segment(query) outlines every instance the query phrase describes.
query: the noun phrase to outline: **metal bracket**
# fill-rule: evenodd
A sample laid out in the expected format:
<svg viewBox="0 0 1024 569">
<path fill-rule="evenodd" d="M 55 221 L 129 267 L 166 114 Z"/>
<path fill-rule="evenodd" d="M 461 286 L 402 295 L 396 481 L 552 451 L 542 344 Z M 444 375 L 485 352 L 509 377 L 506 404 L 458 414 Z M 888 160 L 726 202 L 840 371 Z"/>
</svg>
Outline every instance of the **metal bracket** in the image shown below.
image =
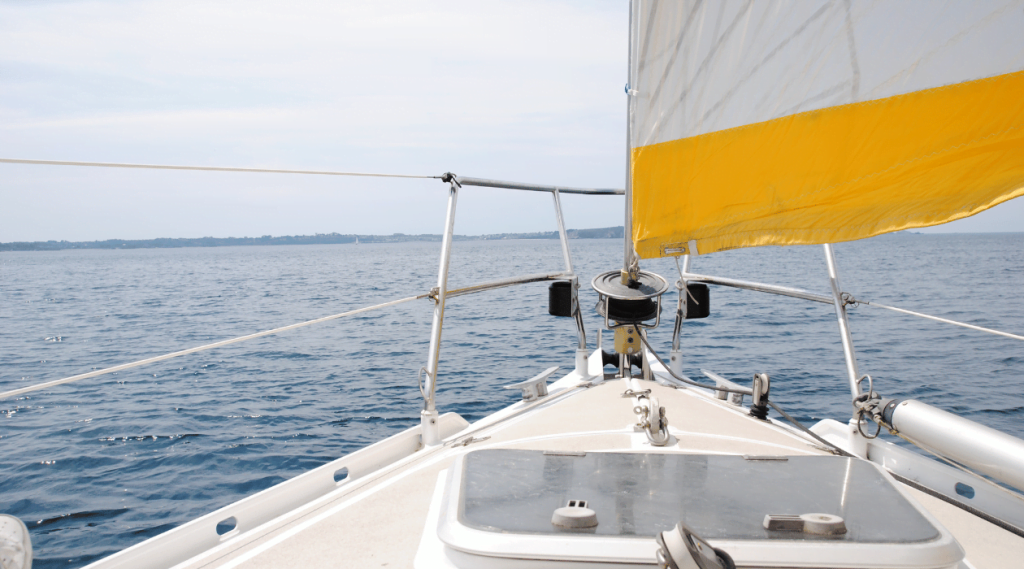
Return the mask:
<svg viewBox="0 0 1024 569">
<path fill-rule="evenodd" d="M 489 436 L 480 437 L 478 438 L 471 435 L 450 444 L 453 447 L 464 447 L 474 443 L 481 442 L 492 438 Z"/>
<path fill-rule="evenodd" d="M 634 411 L 638 416 L 638 427 L 644 430 L 650 443 L 655 446 L 665 446 L 671 439 L 668 428 L 668 419 L 664 408 L 659 404 L 659 400 L 655 396 L 637 398 L 645 401 L 638 401 L 638 405 L 634 406 Z"/>
<path fill-rule="evenodd" d="M 668 375 L 657 373 L 653 373 L 653 379 L 657 384 L 676 389 L 685 389 L 687 388 L 686 384 Z"/>
<path fill-rule="evenodd" d="M 722 400 L 726 400 L 730 403 L 737 406 L 742 406 L 745 393 L 752 393 L 752 391 L 729 380 L 713 372 L 702 369 L 701 372 L 709 378 L 715 381 L 716 387 L 728 389 L 734 391 L 742 390 L 744 392 L 731 392 L 720 390 L 715 391 L 716 398 Z"/>
<path fill-rule="evenodd" d="M 560 368 L 556 366 L 547 369 L 536 376 L 525 381 L 509 385 L 504 386 L 503 389 L 522 389 L 522 401 L 532 401 L 548 395 L 547 384 L 547 379 Z"/>
<path fill-rule="evenodd" d="M 861 390 L 861 394 L 855 397 L 852 402 L 855 409 L 855 419 L 858 433 L 866 439 L 876 439 L 884 425 L 893 435 L 897 434 L 893 427 L 886 422 L 883 417 L 884 408 L 893 400 L 882 398 L 873 388 L 873 381 L 870 375 L 866 374 L 857 379 L 856 386 Z M 865 433 L 863 429 L 865 417 L 873 419 L 877 427 L 873 434 Z M 866 391 L 860 388 L 865 378 L 869 384 Z"/>
<path fill-rule="evenodd" d="M 621 327 L 634 326 L 639 329 L 652 329 L 656 328 L 660 325 L 661 305 L 661 296 L 656 297 L 657 315 L 654 324 L 651 325 L 640 322 L 636 323 L 632 322 L 617 322 L 613 324 L 611 319 L 607 315 L 608 301 L 608 297 L 599 293 L 599 298 L 598 303 L 596 308 L 600 316 L 603 309 L 604 329 L 613 330 Z"/>
</svg>

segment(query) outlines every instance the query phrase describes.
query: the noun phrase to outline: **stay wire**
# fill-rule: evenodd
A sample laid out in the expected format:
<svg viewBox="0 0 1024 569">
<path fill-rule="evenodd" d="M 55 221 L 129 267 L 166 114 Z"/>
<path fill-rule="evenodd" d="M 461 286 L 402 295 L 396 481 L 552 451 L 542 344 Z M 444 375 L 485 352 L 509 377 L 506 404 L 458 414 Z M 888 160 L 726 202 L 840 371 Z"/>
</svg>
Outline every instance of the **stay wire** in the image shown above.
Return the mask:
<svg viewBox="0 0 1024 569">
<path fill-rule="evenodd" d="M 770 406 L 784 418 L 800 430 L 824 445 L 826 449 L 838 455 L 848 457 L 854 457 L 854 455 L 844 450 L 832 443 L 826 440 L 805 426 L 774 403 L 766 399 L 766 403 Z"/>
<path fill-rule="evenodd" d="M 236 343 L 271 335 L 374 310 L 393 306 L 420 299 L 427 298 L 428 294 L 421 294 L 328 316 L 225 340 L 111 367 L 8 391 L 0 393 L 0 400 L 16 396 L 110 373 L 141 366 L 195 353 L 230 345 Z"/>
<path fill-rule="evenodd" d="M 201 166 L 124 163 L 90 162 L 45 160 L 0 158 L 0 163 L 42 165 L 76 166 L 89 167 L 142 169 L 233 172 L 317 175 L 390 178 L 423 179 L 443 179 L 443 175 L 414 175 L 375 173 L 314 170 L 301 170 L 254 168 Z"/>
<path fill-rule="evenodd" d="M 888 310 L 908 315 L 914 316 L 961 327 L 1014 339 L 1024 341 L 1024 336 L 984 327 L 948 319 L 900 308 L 883 304 L 877 302 L 862 300 L 852 298 L 846 303 L 855 303 Z"/>
</svg>

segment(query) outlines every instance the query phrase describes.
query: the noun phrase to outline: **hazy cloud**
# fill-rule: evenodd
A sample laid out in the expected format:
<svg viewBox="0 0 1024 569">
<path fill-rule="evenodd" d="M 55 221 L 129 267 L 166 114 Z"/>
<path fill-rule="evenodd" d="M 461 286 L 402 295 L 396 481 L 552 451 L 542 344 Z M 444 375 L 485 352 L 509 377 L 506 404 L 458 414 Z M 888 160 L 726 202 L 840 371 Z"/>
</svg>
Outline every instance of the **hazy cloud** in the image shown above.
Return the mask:
<svg viewBox="0 0 1024 569">
<path fill-rule="evenodd" d="M 0 157 L 439 174 L 447 170 L 471 176 L 584 186 L 621 187 L 624 181 L 626 1 L 390 2 L 132 2 L 98 1 L 74 2 L 0 2 Z M 0 241 L 258 235 L 266 234 L 440 232 L 446 193 L 441 183 L 265 175 L 146 172 L 53 167 L 0 165 Z M 549 196 L 468 188 L 459 200 L 458 233 L 553 230 Z M 565 198 L 570 227 L 610 226 L 622 223 L 622 198 Z M 984 230 L 1023 230 L 1024 208 L 1012 203 L 985 215 Z M 981 216 L 946 227 L 972 229 Z"/>
</svg>

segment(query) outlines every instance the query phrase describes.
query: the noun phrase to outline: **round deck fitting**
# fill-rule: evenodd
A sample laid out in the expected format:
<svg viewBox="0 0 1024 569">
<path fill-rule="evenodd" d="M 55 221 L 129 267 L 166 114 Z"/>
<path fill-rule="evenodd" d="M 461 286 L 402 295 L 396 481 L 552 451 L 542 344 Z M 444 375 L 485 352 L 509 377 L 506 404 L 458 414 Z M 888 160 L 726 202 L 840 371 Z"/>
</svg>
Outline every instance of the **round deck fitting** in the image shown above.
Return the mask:
<svg viewBox="0 0 1024 569">
<path fill-rule="evenodd" d="M 617 322 L 625 323 L 642 322 L 656 318 L 658 314 L 658 302 L 651 299 L 643 299 L 634 301 L 622 300 L 608 297 L 605 301 L 599 302 L 596 308 L 599 315 L 606 317 Z"/>
<path fill-rule="evenodd" d="M 620 322 L 640 322 L 657 318 L 659 305 L 657 299 L 668 290 L 669 284 L 662 276 L 646 271 L 638 271 L 638 281 L 631 285 L 622 284 L 621 271 L 609 271 L 595 277 L 591 284 L 601 297 L 596 310 L 601 316 Z"/>
<path fill-rule="evenodd" d="M 588 528 L 596 527 L 598 523 L 596 512 L 590 508 L 577 506 L 568 506 L 556 509 L 553 513 L 551 523 L 558 527 L 573 529 Z"/>
<path fill-rule="evenodd" d="M 592 286 L 599 294 L 612 299 L 631 301 L 651 299 L 661 296 L 668 290 L 669 284 L 664 278 L 657 274 L 642 270 L 638 272 L 638 280 L 633 286 L 622 284 L 621 270 L 613 270 L 596 276 L 592 281 Z"/>
</svg>

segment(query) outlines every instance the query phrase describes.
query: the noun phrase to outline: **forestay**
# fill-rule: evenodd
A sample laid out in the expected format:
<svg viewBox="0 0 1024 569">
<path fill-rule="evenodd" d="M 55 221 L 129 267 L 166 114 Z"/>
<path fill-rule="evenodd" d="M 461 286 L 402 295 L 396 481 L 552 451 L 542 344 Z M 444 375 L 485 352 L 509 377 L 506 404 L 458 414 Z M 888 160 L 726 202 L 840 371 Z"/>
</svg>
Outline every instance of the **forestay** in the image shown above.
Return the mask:
<svg viewBox="0 0 1024 569">
<path fill-rule="evenodd" d="M 637 253 L 646 258 L 755 246 L 826 243 L 857 239 L 899 230 L 934 225 L 969 216 L 1024 193 L 1024 1 L 934 3 L 919 1 L 832 2 L 666 1 L 634 0 L 632 7 L 630 127 L 633 239 Z"/>
</svg>

